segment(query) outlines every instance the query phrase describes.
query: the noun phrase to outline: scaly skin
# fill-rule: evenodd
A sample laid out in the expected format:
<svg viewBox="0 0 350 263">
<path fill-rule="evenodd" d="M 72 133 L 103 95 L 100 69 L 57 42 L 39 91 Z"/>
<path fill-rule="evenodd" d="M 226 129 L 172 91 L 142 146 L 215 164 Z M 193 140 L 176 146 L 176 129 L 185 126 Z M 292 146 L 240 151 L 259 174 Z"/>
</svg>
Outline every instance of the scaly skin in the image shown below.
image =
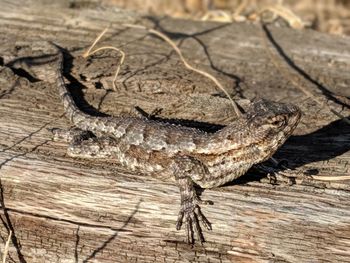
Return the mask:
<svg viewBox="0 0 350 263">
<path fill-rule="evenodd" d="M 67 118 L 71 121 L 76 128 L 68 131 L 53 129 L 55 138 L 61 138 L 71 143 L 67 151 L 70 156 L 84 158 L 110 158 L 132 170 L 138 170 L 145 174 L 150 174 L 161 179 L 175 180 L 179 186 L 181 195 L 181 208 L 176 226 L 179 230 L 184 221 L 186 225 L 188 243 L 194 243 L 194 231 L 202 243 L 204 240 L 199 222 L 200 220 L 207 229 L 211 229 L 210 223 L 202 214 L 199 206 L 200 202 L 193 185 L 208 188 L 220 186 L 241 176 L 255 164 L 262 162 L 270 158 L 292 133 L 296 127 L 301 116 L 300 110 L 295 105 L 273 102 L 261 99 L 253 103 L 242 117 L 215 133 L 208 133 L 192 128 L 139 118 L 127 117 L 94 117 L 83 112 L 78 108 L 66 86 L 62 75 L 63 55 L 60 49 L 55 46 L 58 51 L 58 67 L 56 73 L 57 85 Z"/>
</svg>

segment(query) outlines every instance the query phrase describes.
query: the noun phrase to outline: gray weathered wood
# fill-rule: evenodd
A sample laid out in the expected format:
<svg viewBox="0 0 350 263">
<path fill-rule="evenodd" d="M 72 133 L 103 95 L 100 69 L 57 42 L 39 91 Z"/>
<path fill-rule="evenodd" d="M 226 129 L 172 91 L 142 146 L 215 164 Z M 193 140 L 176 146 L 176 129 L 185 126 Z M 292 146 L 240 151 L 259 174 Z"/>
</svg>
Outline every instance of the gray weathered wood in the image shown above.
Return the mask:
<svg viewBox="0 0 350 263">
<path fill-rule="evenodd" d="M 74 59 L 67 63 L 66 73 L 78 100 L 82 95 L 87 102 L 80 101 L 80 106 L 89 111 L 88 105 L 108 114 L 135 114 L 134 105 L 148 112 L 162 107 L 161 117 L 189 119 L 225 125 L 235 116 L 229 103 L 210 81 L 184 68 L 169 46 L 159 39 L 145 34 L 142 30 L 123 28 L 122 23 L 143 23 L 152 27 L 156 24 L 181 46 L 185 56 L 197 66 L 215 75 L 237 99 L 251 99 L 258 96 L 274 100 L 294 102 L 305 112 L 302 121 L 294 135 L 276 155 L 277 159 L 288 159 L 290 167 L 298 169 L 317 169 L 320 175 L 337 176 L 350 175 L 350 127 L 325 109 L 321 108 L 280 75 L 270 60 L 263 44 L 258 26 L 246 24 L 229 25 L 156 18 L 149 19 L 110 7 L 99 7 L 96 1 L 86 1 L 69 8 L 69 1 L 59 1 L 52 6 L 42 1 L 0 1 L 0 174 L 4 205 L 1 212 L 2 222 L 0 230 L 2 252 L 10 229 L 14 231 L 8 258 L 9 262 L 190 262 L 350 262 L 350 187 L 347 181 L 313 182 L 291 186 L 262 183 L 253 171 L 240 180 L 223 187 L 204 191 L 201 197 L 214 202 L 212 206 L 203 207 L 203 211 L 213 224 L 213 231 L 204 233 L 208 241 L 203 246 L 197 245 L 193 248 L 184 243 L 184 231 L 177 232 L 174 226 L 179 205 L 179 194 L 176 185 L 151 179 L 117 166 L 110 161 L 89 161 L 70 158 L 65 155 L 66 143 L 52 141 L 46 128 L 69 127 L 70 123 L 62 116 L 63 110 L 52 81 L 52 64 L 26 66 L 22 63 L 22 72 L 11 68 L 12 59 L 53 54 L 43 40 L 50 40 L 69 50 Z M 319 88 L 325 88 L 338 95 L 337 99 L 344 101 L 350 96 L 350 39 L 331 36 L 311 31 L 296 31 L 286 28 L 269 27 L 273 38 L 299 69 L 308 75 L 309 79 L 302 77 L 278 56 L 285 68 L 316 95 L 326 101 Z M 126 60 L 119 77 L 117 93 L 108 91 L 118 60 L 110 51 L 85 61 L 80 55 L 106 26 L 111 26 L 103 43 L 120 47 L 126 52 Z M 331 100 L 326 102 L 346 116 L 350 115 L 347 107 Z"/>
</svg>

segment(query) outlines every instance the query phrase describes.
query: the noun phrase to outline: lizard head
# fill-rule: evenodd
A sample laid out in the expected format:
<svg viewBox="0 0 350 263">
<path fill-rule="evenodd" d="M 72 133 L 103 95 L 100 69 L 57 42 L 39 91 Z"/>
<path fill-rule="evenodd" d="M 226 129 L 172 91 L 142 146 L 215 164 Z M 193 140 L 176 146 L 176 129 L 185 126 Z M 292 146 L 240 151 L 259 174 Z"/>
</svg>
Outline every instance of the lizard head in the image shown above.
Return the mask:
<svg viewBox="0 0 350 263">
<path fill-rule="evenodd" d="M 256 145 L 262 153 L 267 153 L 260 156 L 265 160 L 271 157 L 276 150 L 281 146 L 292 133 L 298 124 L 301 116 L 301 112 L 299 108 L 292 104 L 273 102 L 261 99 L 252 104 L 250 108 L 247 111 L 245 116 L 253 139 L 256 143 Z"/>
</svg>

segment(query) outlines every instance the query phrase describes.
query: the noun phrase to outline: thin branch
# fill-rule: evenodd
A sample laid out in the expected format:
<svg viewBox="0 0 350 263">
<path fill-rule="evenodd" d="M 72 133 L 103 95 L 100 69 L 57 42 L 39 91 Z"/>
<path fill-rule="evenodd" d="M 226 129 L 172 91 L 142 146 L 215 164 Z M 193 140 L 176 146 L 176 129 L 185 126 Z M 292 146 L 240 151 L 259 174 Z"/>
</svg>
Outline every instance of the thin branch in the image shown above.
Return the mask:
<svg viewBox="0 0 350 263">
<path fill-rule="evenodd" d="M 242 115 L 242 113 L 239 109 L 237 105 L 234 101 L 229 94 L 217 79 L 212 75 L 204 71 L 195 68 L 188 63 L 184 57 L 182 53 L 175 43 L 168 37 L 164 34 L 156 30 L 145 27 L 144 26 L 127 24 L 122 24 L 127 27 L 143 29 L 147 31 L 152 34 L 154 34 L 158 36 L 168 43 L 176 52 L 179 56 L 181 60 L 187 68 L 204 76 L 212 80 L 218 88 L 222 90 L 231 102 L 232 105 L 235 112 L 238 117 Z"/>
<path fill-rule="evenodd" d="M 346 176 L 346 175 L 344 176 L 312 176 L 312 178 L 316 180 L 327 181 L 335 181 L 350 180 L 350 175 Z"/>
<path fill-rule="evenodd" d="M 6 241 L 3 254 L 2 263 L 6 263 L 7 255 L 8 255 L 9 247 L 12 235 L 12 231 L 10 229 L 9 233 L 7 241 Z"/>
<path fill-rule="evenodd" d="M 94 54 L 99 51 L 107 49 L 111 49 L 116 51 L 120 53 L 121 55 L 121 57 L 120 62 L 118 66 L 112 82 L 114 91 L 115 90 L 117 90 L 116 85 L 116 83 L 115 85 L 120 69 L 121 65 L 124 63 L 125 57 L 125 52 L 115 47 L 111 46 L 104 46 L 97 49 L 93 51 L 91 51 L 93 48 L 106 32 L 107 32 L 108 28 L 109 27 L 105 28 L 95 40 L 91 46 L 83 55 L 84 59 L 85 58 Z"/>
</svg>

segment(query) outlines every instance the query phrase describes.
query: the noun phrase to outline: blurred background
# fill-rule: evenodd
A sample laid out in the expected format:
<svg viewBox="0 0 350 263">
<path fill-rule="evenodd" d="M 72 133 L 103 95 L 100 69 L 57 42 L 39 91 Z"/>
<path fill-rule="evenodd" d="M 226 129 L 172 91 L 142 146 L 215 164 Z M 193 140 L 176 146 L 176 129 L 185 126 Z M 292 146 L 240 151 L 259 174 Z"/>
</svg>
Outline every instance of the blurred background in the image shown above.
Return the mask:
<svg viewBox="0 0 350 263">
<path fill-rule="evenodd" d="M 270 22 L 279 23 L 285 23 L 294 28 L 310 28 L 322 32 L 339 35 L 350 35 L 350 0 L 304 0 L 302 1 L 288 0 L 191 0 L 102 0 L 106 3 L 115 5 L 119 7 L 134 10 L 142 13 L 154 15 L 166 15 L 174 17 L 186 19 L 227 22 L 256 22 L 262 19 Z"/>
</svg>

